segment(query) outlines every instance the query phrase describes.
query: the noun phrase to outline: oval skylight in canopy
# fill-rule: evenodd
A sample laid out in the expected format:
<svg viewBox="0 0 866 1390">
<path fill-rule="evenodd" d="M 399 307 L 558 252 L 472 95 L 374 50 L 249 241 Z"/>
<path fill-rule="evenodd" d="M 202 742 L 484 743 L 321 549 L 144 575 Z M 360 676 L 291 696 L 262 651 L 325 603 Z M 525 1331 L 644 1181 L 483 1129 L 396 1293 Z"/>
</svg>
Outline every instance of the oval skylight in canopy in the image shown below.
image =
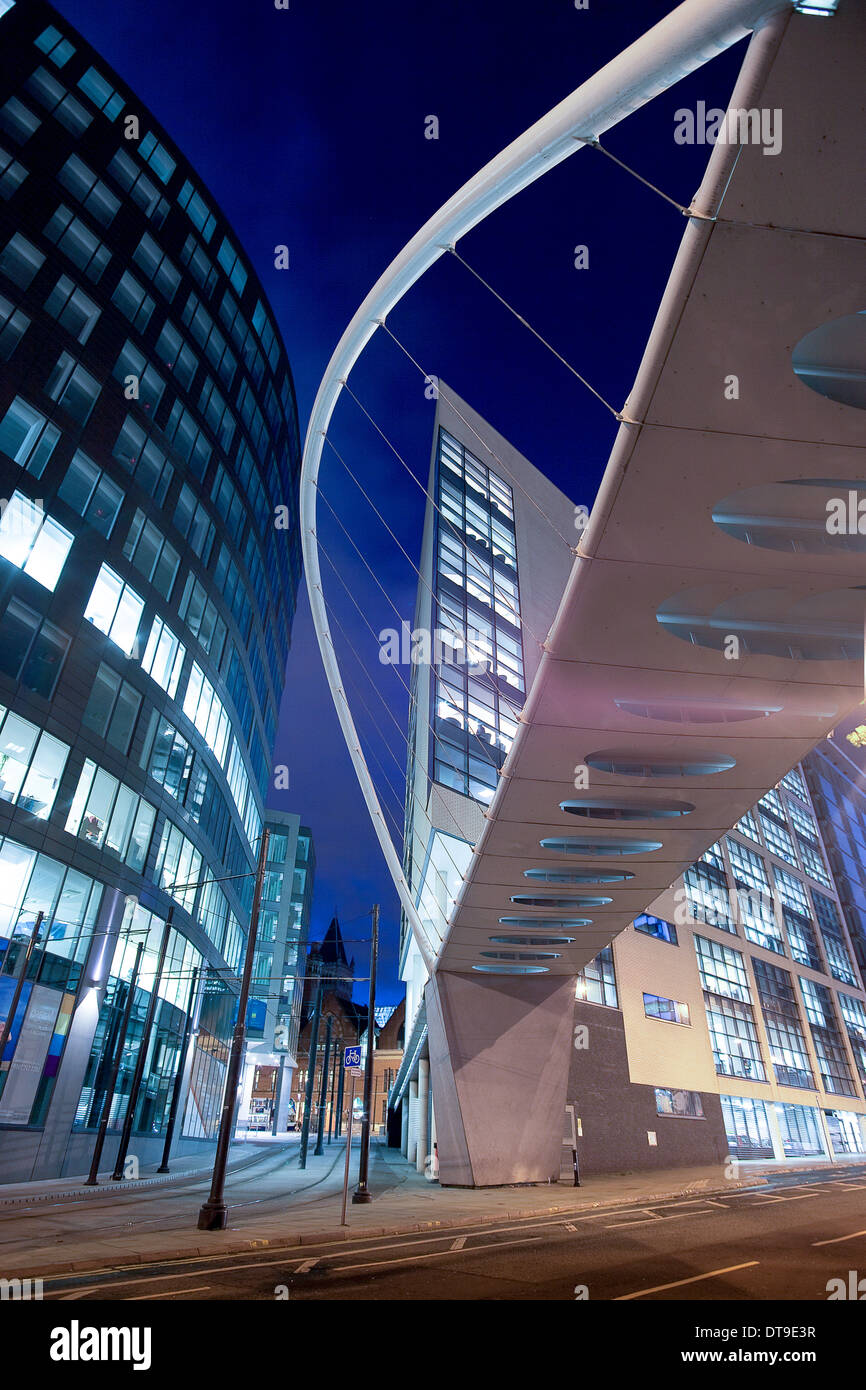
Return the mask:
<svg viewBox="0 0 866 1390">
<path fill-rule="evenodd" d="M 519 906 L 529 906 L 553 908 L 565 908 L 574 907 L 582 909 L 610 904 L 613 900 L 606 896 L 594 896 L 544 897 L 521 894 L 511 895 L 510 901 Z"/>
<path fill-rule="evenodd" d="M 526 869 L 523 877 L 535 881 L 561 885 L 568 884 L 607 884 L 631 880 L 636 876 L 630 871 L 582 870 L 561 871 L 544 869 Z"/>
<path fill-rule="evenodd" d="M 559 853 L 587 856 L 612 857 L 650 853 L 662 848 L 662 842 L 656 840 L 616 837 L 600 840 L 596 840 L 589 837 L 550 837 L 539 841 L 543 849 Z"/>
<path fill-rule="evenodd" d="M 628 750 L 602 750 L 586 756 L 583 761 L 589 767 L 595 770 L 621 776 L 648 778 L 668 778 L 710 775 L 731 770 L 736 766 L 735 759 L 715 753 L 690 753 L 687 757 Z"/>
<path fill-rule="evenodd" d="M 566 936 L 538 936 L 492 935 L 488 938 L 491 943 L 515 946 L 563 946 L 573 944 L 577 938 Z"/>
<path fill-rule="evenodd" d="M 782 710 L 781 705 L 745 705 L 734 702 L 727 704 L 709 700 L 698 700 L 684 701 L 669 699 L 648 701 L 635 699 L 617 698 L 614 702 L 620 711 L 638 717 L 661 722 L 689 725 L 694 724 L 729 724 L 767 717 Z"/>
<path fill-rule="evenodd" d="M 509 961 L 530 962 L 548 960 L 555 960 L 560 958 L 560 953 L 547 951 L 527 952 L 485 951 L 480 952 L 481 956 L 486 959 Z"/>
<path fill-rule="evenodd" d="M 780 481 L 740 490 L 719 502 L 713 509 L 712 518 L 717 527 L 738 541 L 763 549 L 818 555 L 843 552 L 866 553 L 866 535 L 859 531 L 860 503 L 866 508 L 866 477 L 858 479 L 809 479 Z M 844 526 L 839 524 L 839 517 L 844 518 Z M 853 528 L 848 522 L 853 517 Z"/>
<path fill-rule="evenodd" d="M 585 918 L 551 919 L 528 918 L 513 916 L 503 916 L 498 919 L 499 925 L 515 927 L 523 929 L 540 929 L 544 930 L 557 929 L 567 930 L 592 925 L 592 919 Z"/>
<path fill-rule="evenodd" d="M 863 635 L 866 612 L 866 589 L 861 587 L 841 588 L 796 598 L 786 589 L 770 588 L 724 595 L 721 585 L 715 584 L 678 592 L 658 606 L 656 621 L 670 634 L 686 642 L 723 653 L 733 635 L 739 640 L 739 656 L 752 654 L 783 658 L 792 661 L 863 661 Z"/>
<path fill-rule="evenodd" d="M 695 809 L 694 804 L 675 800 L 658 800 L 653 802 L 627 801 L 622 798 L 610 799 L 589 795 L 570 799 L 560 803 L 560 809 L 567 813 L 589 819 L 609 821 L 626 821 L 664 819 L 672 819 L 690 814 Z"/>
<path fill-rule="evenodd" d="M 833 401 L 860 409 L 866 409 L 866 310 L 833 320 L 814 329 L 801 338 L 792 352 L 791 361 L 794 372 L 802 383 L 817 393 Z"/>
<path fill-rule="evenodd" d="M 503 962 L 496 964 L 473 964 L 472 970 L 483 973 L 506 975 L 527 975 L 543 973 L 549 973 L 549 967 L 537 965 L 527 965 L 509 964 Z"/>
</svg>

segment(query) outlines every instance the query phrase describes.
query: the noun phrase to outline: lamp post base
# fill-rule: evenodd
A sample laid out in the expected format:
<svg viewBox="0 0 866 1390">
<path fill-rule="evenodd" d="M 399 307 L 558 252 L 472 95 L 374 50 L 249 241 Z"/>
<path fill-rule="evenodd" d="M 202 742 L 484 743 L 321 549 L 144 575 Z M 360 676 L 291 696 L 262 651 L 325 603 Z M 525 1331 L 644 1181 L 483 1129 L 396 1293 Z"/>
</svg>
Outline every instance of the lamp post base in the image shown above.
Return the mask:
<svg viewBox="0 0 866 1390">
<path fill-rule="evenodd" d="M 366 1204 L 372 1202 L 373 1198 L 368 1189 L 359 1187 L 353 1194 L 352 1199 L 352 1204 Z"/>
<path fill-rule="evenodd" d="M 213 1203 L 209 1201 L 202 1205 L 199 1214 L 197 1225 L 198 1229 L 205 1230 L 222 1230 L 226 1229 L 228 1210 L 224 1202 Z"/>
</svg>

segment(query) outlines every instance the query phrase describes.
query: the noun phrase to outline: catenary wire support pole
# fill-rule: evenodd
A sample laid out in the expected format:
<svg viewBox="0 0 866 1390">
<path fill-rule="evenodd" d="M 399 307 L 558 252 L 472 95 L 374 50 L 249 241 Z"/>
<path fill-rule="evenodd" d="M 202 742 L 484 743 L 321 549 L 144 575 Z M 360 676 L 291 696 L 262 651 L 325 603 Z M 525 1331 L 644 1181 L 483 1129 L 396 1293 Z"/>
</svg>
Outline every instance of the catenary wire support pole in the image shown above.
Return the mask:
<svg viewBox="0 0 866 1390">
<path fill-rule="evenodd" d="M 330 1094 L 330 1107 L 327 1142 L 330 1147 L 334 1133 L 335 1118 L 334 1109 L 336 1081 L 336 1076 L 340 1051 L 339 1040 L 335 1040 L 334 1051 L 332 1060 Z"/>
<path fill-rule="evenodd" d="M 26 978 L 31 957 L 39 935 L 45 914 L 40 910 L 37 914 L 24 954 L 23 960 L 7 1015 L 0 1034 L 0 1067 L 9 1040 Z M 10 1070 L 6 1070 L 0 1077 L 0 1093 L 1 1093 Z"/>
<path fill-rule="evenodd" d="M 170 1152 L 174 1133 L 185 1069 L 187 1051 L 192 1027 L 192 1018 L 195 1007 L 199 968 L 195 966 L 192 972 L 184 1029 L 179 1056 L 178 1067 L 174 1083 L 161 1164 L 157 1170 L 158 1173 L 168 1173 Z"/>
<path fill-rule="evenodd" d="M 111 1178 L 114 1182 L 123 1179 L 126 1158 L 131 1138 L 136 1108 L 143 1078 L 148 1050 L 157 1007 L 159 986 L 161 982 L 173 920 L 174 906 L 172 902 L 163 928 L 156 969 L 145 1018 L 120 1141 Z"/>
<path fill-rule="evenodd" d="M 333 1020 L 332 1015 L 329 1014 L 326 1021 L 326 1033 L 322 1067 L 320 1096 L 317 1120 L 317 1141 L 313 1156 L 322 1156 L 324 1152 L 324 1129 L 325 1113 L 327 1105 L 328 1077 L 330 1060 L 332 1028 Z"/>
<path fill-rule="evenodd" d="M 301 1169 L 305 1169 L 307 1160 L 312 1103 L 320 1021 L 324 981 L 324 977 L 321 973 L 318 980 L 311 1029 L 308 1062 L 308 1071 L 305 1090 L 304 1110 L 300 1148 L 299 1165 Z"/>
<path fill-rule="evenodd" d="M 359 1174 L 358 1185 L 352 1197 L 353 1204 L 372 1202 L 372 1197 L 368 1185 L 369 1159 L 372 1113 L 374 1053 L 375 1043 L 375 1004 L 378 945 L 379 905 L 375 904 L 373 910 L 367 1028 L 367 1048 L 365 1064 L 362 1123 L 361 1128 Z"/>
<path fill-rule="evenodd" d="M 337 1097 L 336 1114 L 335 1134 L 338 1139 L 342 1134 L 342 1122 L 344 1095 L 345 1077 L 345 1070 L 340 1057 L 338 1069 Z M 338 1051 L 338 1055 L 343 1051 L 342 1045 L 344 1040 L 341 1037 L 341 1045 Z"/>
<path fill-rule="evenodd" d="M 223 1230 L 227 1222 L 227 1209 L 224 1197 L 225 1178 L 229 1147 L 231 1141 L 246 1029 L 246 1017 L 255 953 L 264 875 L 268 851 L 269 831 L 264 827 L 261 839 L 246 952 L 237 1009 L 237 1015 L 227 1073 L 210 1196 L 200 1209 L 197 1226 L 203 1230 Z"/>
<path fill-rule="evenodd" d="M 111 1073 L 103 1102 L 102 1112 L 88 1178 L 84 1185 L 94 1186 L 98 1185 L 98 1170 L 107 1133 L 111 1108 L 121 1064 L 124 1046 L 132 1011 L 140 963 L 145 941 L 139 941 L 135 959 L 128 986 L 128 991 L 121 1023 L 117 1039 Z"/>
<path fill-rule="evenodd" d="M 341 1216 L 341 1227 L 348 1224 L 346 1217 L 351 1149 L 353 1132 L 355 1075 L 353 1070 L 350 1080 L 350 1099 L 347 1128 Z M 344 1070 L 341 1067 L 341 1078 Z"/>
</svg>

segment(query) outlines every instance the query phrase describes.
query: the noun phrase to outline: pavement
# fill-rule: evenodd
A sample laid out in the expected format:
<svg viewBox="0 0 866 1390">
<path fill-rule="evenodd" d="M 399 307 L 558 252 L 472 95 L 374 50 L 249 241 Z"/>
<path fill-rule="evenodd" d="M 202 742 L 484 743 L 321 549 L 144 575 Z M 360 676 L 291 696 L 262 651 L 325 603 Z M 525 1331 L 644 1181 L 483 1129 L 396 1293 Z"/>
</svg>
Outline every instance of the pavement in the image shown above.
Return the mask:
<svg viewBox="0 0 866 1390">
<path fill-rule="evenodd" d="M 0 1187 L 0 1277 L 37 1277 L 88 1270 L 122 1269 L 141 1264 L 337 1241 L 346 1241 L 530 1217 L 574 1213 L 627 1203 L 646 1205 L 667 1198 L 726 1193 L 784 1178 L 801 1181 L 804 1174 L 864 1165 L 861 1158 L 830 1163 L 740 1164 L 729 1178 L 721 1165 L 587 1176 L 579 1189 L 566 1182 L 479 1190 L 440 1188 L 380 1141 L 372 1144 L 369 1183 L 372 1203 L 348 1206 L 347 1226 L 340 1225 L 345 1143 L 335 1142 L 318 1158 L 310 1151 L 306 1170 L 300 1171 L 297 1136 L 287 1136 L 280 1142 L 253 1139 L 232 1147 L 225 1191 L 230 1216 L 226 1231 L 198 1231 L 198 1210 L 209 1191 L 210 1169 L 202 1170 L 200 1157 L 177 1163 L 168 1179 L 145 1170 L 139 1180 L 84 1189 L 75 1179 Z M 358 1143 L 352 1153 L 350 1192 L 357 1178 Z"/>
</svg>

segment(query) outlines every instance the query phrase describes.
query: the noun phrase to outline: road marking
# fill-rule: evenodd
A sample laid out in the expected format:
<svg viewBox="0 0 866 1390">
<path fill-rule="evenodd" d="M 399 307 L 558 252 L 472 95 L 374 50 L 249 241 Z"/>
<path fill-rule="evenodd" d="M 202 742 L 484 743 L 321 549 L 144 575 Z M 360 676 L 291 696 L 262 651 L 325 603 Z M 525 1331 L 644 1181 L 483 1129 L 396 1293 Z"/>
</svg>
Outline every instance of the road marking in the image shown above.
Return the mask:
<svg viewBox="0 0 866 1390">
<path fill-rule="evenodd" d="M 809 1192 L 799 1196 L 789 1197 L 768 1198 L 754 1203 L 754 1205 L 760 1205 L 769 1204 L 772 1202 L 783 1202 L 787 1203 L 816 1197 L 823 1194 L 816 1192 Z"/>
<path fill-rule="evenodd" d="M 614 1301 L 626 1301 L 638 1298 L 654 1293 L 686 1285 L 758 1265 L 759 1261 L 751 1261 L 737 1265 L 711 1271 L 685 1279 L 664 1284 L 625 1295 L 618 1296 Z"/>
<path fill-rule="evenodd" d="M 605 1227 L 608 1229 L 629 1228 L 646 1224 L 654 1224 L 660 1221 L 667 1223 L 677 1219 L 694 1219 L 698 1216 L 711 1213 L 698 1213 L 686 1212 L 678 1215 L 662 1217 L 649 1217 L 643 1220 L 639 1220 L 626 1222 L 610 1223 Z"/>
<path fill-rule="evenodd" d="M 196 1286 L 195 1288 L 189 1289 L 185 1289 L 181 1291 L 171 1290 L 164 1292 L 152 1294 L 135 1296 L 124 1301 L 145 1301 L 169 1297 L 178 1297 L 179 1293 L 188 1294 L 194 1292 L 209 1290 L 212 1286 Z"/>
<path fill-rule="evenodd" d="M 450 1257 L 454 1251 L 450 1249 L 442 1252 L 431 1252 L 380 1261 L 361 1262 L 356 1264 L 335 1266 L 332 1272 L 341 1273 L 357 1269 L 370 1268 L 380 1268 L 403 1263 L 411 1263 L 422 1260 Z M 523 1239 L 505 1242 L 497 1242 L 487 1246 L 477 1247 L 461 1252 L 467 1255 L 485 1253 L 528 1243 L 540 1243 L 542 1237 L 530 1237 Z"/>
<path fill-rule="evenodd" d="M 831 1239 L 814 1242 L 812 1243 L 813 1247 L 829 1245 L 843 1242 L 860 1237 L 866 1236 L 866 1230 L 863 1230 Z"/>
<path fill-rule="evenodd" d="M 467 1237 L 464 1235 L 456 1238 L 451 1246 L 451 1251 L 458 1251 L 464 1248 Z"/>
<path fill-rule="evenodd" d="M 300 1264 L 295 1273 L 298 1274 L 308 1274 L 320 1261 L 321 1256 L 307 1260 Z"/>
<path fill-rule="evenodd" d="M 577 1232 L 577 1226 L 571 1223 L 564 1223 L 564 1229 L 573 1232 Z"/>
</svg>

